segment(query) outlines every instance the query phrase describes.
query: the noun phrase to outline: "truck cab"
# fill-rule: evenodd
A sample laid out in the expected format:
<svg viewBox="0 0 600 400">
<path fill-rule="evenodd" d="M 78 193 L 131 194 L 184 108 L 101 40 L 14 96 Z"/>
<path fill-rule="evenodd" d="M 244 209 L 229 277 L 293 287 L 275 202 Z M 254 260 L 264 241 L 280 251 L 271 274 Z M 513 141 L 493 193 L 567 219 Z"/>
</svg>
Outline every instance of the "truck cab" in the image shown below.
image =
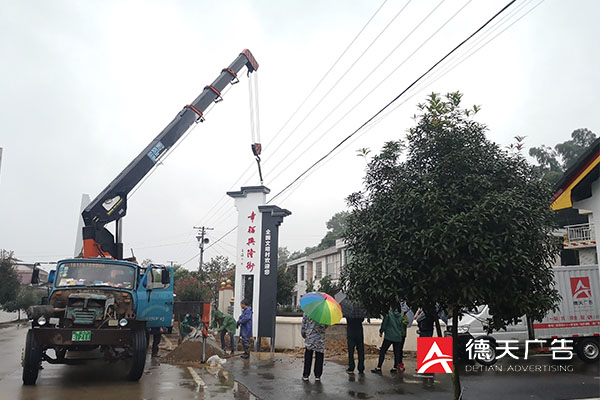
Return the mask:
<svg viewBox="0 0 600 400">
<path fill-rule="evenodd" d="M 145 268 L 131 262 L 101 258 L 78 258 L 58 261 L 47 304 L 31 307 L 27 312 L 32 324 L 27 336 L 23 360 L 23 383 L 35 384 L 40 364 L 43 360 L 50 363 L 72 363 L 68 356 L 69 351 L 80 351 L 101 352 L 105 359 L 112 361 L 126 360 L 132 363 L 127 377 L 131 380 L 139 380 L 144 370 L 147 343 L 146 330 L 152 327 L 171 327 L 173 308 L 173 269 L 159 265 L 151 265 Z M 54 349 L 54 358 L 47 354 L 48 349 Z"/>
</svg>

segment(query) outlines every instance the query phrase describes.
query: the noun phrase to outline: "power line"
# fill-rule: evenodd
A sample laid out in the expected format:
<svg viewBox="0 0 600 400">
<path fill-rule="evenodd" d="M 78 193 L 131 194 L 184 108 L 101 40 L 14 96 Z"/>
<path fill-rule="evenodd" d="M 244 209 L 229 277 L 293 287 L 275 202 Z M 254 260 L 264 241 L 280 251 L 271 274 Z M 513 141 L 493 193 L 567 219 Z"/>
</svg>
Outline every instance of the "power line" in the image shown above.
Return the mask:
<svg viewBox="0 0 600 400">
<path fill-rule="evenodd" d="M 446 0 L 441 0 L 396 46 L 359 84 L 355 86 L 333 110 L 317 124 L 317 127 L 329 118 L 367 79 L 372 74 L 429 18 Z M 404 10 L 410 2 L 410 0 L 387 24 L 354 62 L 340 77 L 328 91 L 329 94 L 373 45 Z M 456 12 L 439 28 L 399 65 L 395 69 L 393 73 L 418 51 L 459 13 L 473 0 L 468 0 L 466 4 L 464 5 Z M 310 148 L 320 140 L 351 112 L 367 98 L 365 96 L 318 138 L 308 147 Z M 272 179 L 275 180 L 295 163 L 303 154 L 301 153 Z M 299 124 L 290 133 L 285 140 L 301 125 L 323 100 L 322 98 L 307 114 Z M 235 212 L 230 210 L 220 215 L 211 223 L 215 225 Z M 275 167 L 278 167 L 296 148 L 287 153 Z M 370 91 L 369 95 L 389 78 L 390 74 L 374 88 Z M 304 139 L 311 135 L 315 130 L 313 129 Z M 218 209 L 222 209 L 225 205 L 225 203 Z M 281 147 L 280 145 L 276 150 Z"/>
<path fill-rule="evenodd" d="M 325 79 L 331 72 L 371 22 L 383 7 L 388 0 L 384 0 L 380 6 L 356 35 L 336 60 L 330 67 L 308 94 L 301 103 L 284 124 L 273 137 L 272 141 L 274 141 L 288 124 L 320 86 Z M 398 17 L 410 2 L 412 0 L 409 0 L 406 4 L 394 17 L 362 54 L 356 59 L 350 68 L 356 64 L 364 54 L 395 19 Z M 339 80 L 328 90 L 325 96 L 321 99 L 321 101 L 326 97 L 337 84 Z M 289 134 L 282 142 L 282 144 L 289 138 Z M 279 145 L 273 152 L 279 149 Z M 292 133 L 297 129 L 298 125 L 292 132 Z M 312 111 L 317 107 L 313 107 Z M 305 120 L 303 119 L 300 124 Z"/>
<path fill-rule="evenodd" d="M 322 83 L 352 46 L 375 17 L 387 2 L 387 0 L 384 0 L 374 13 L 355 36 L 334 62 L 306 96 L 301 103 L 288 119 L 281 127 L 271 140 L 274 144 L 275 140 L 301 109 L 320 86 Z M 218 205 L 227 197 L 224 195 L 212 206 L 202 219 L 205 220 Z M 248 171 L 250 171 L 254 165 L 252 161 L 247 168 L 240 176 L 232 186 L 235 187 L 239 181 L 241 181 Z M 215 212 L 214 216 L 226 203 L 224 203 Z M 274 153 L 281 146 L 279 146 L 272 152 Z M 268 159 L 264 161 L 267 163 Z M 411 1 L 409 0 L 407 4 Z"/>
<path fill-rule="evenodd" d="M 303 172 L 282 190 L 274 196 L 271 200 L 272 201 L 288 189 L 308 172 L 325 159 L 369 123 L 382 113 L 395 102 L 405 93 L 418 83 L 423 78 L 429 74 L 434 69 L 447 58 L 460 48 L 474 36 L 482 30 L 498 16 L 511 6 L 517 0 L 512 0 L 491 18 L 439 60 L 434 64 L 405 89 L 393 99 L 350 134 L 323 156 Z"/>
<path fill-rule="evenodd" d="M 511 23 L 498 33 L 475 50 L 469 53 L 473 49 L 479 44 L 490 36 L 496 29 L 500 27 L 506 22 L 534 0 L 528 0 L 506 16 L 502 18 L 487 31 L 483 36 L 479 38 L 460 56 L 450 58 L 459 61 L 447 68 L 442 70 L 442 72 L 435 75 L 420 83 L 412 89 L 414 93 L 390 110 L 373 121 L 367 126 L 362 131 L 356 138 L 344 146 L 343 149 L 346 148 L 397 109 L 418 94 L 419 94 L 421 89 L 415 90 L 418 86 L 426 87 L 440 79 L 473 55 L 532 11 L 540 5 L 545 0 L 542 0 Z M 315 171 L 320 168 L 334 157 L 328 159 L 310 172 L 299 181 L 298 185 L 289 192 L 281 201 L 285 201 L 290 195 L 294 193 L 305 180 Z M 470 54 L 465 56 L 466 52 Z"/>
<path fill-rule="evenodd" d="M 335 122 L 312 143 L 307 148 L 311 148 L 348 116 L 353 111 L 370 95 L 384 83 L 402 66 L 420 50 L 438 33 L 462 11 L 472 0 L 468 0 L 468 1 L 427 38 L 383 79 L 373 88 L 369 92 L 369 93 L 360 100 Z M 403 40 L 384 59 L 384 61 L 394 52 L 398 49 L 401 44 L 417 30 L 439 7 L 444 2 L 442 1 L 427 15 L 423 18 Z M 373 74 L 378 67 L 378 65 L 346 96 L 346 100 L 351 95 L 366 81 L 369 76 Z M 273 180 L 280 176 L 300 158 L 303 154 L 300 154 L 273 178 Z M 329 118 L 331 115 L 345 100 L 340 104 L 317 125 L 319 125 Z M 290 152 L 286 157 L 292 153 Z"/>
</svg>

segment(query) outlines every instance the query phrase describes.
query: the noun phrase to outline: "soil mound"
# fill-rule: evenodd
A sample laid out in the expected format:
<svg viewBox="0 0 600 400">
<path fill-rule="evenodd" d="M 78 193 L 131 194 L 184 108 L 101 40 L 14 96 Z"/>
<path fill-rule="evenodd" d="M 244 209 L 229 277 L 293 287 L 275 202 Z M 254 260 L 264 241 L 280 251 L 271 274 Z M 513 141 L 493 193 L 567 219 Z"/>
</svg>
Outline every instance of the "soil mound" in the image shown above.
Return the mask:
<svg viewBox="0 0 600 400">
<path fill-rule="evenodd" d="M 202 341 L 185 341 L 163 358 L 165 362 L 176 364 L 179 363 L 196 362 L 198 363 L 202 362 Z M 207 341 L 205 359 L 207 359 L 213 355 L 217 355 L 222 358 L 224 357 L 224 353 L 222 351 L 214 342 Z"/>
</svg>

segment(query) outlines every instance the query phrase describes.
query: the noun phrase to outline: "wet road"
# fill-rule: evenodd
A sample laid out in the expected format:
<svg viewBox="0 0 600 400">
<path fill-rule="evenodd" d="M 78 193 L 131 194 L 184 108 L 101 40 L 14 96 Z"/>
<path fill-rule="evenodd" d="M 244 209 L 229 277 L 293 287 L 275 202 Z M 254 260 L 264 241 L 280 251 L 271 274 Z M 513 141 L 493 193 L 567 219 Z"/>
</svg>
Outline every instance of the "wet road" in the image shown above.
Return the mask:
<svg viewBox="0 0 600 400">
<path fill-rule="evenodd" d="M 169 365 L 148 357 L 144 375 L 139 382 L 127 382 L 123 365 L 106 363 L 102 361 L 76 366 L 43 364 L 36 386 L 28 387 L 22 386 L 21 353 L 27 328 L 8 327 L 0 329 L 0 399 L 45 400 L 61 400 L 124 399 L 128 400 L 147 399 L 228 399 L 251 400 L 256 399 L 245 388 L 234 381 L 233 377 L 229 372 L 216 368 L 204 368 Z"/>
<path fill-rule="evenodd" d="M 326 361 L 321 383 L 316 383 L 313 376 L 308 383 L 301 381 L 302 359 L 268 353 L 252 354 L 250 361 L 236 357 L 229 359 L 223 369 L 217 368 L 174 366 L 148 358 L 144 375 L 138 383 L 124 380 L 125 372 L 121 366 L 100 361 L 86 365 L 73 366 L 45 364 L 35 387 L 22 387 L 20 358 L 27 327 L 13 327 L 0 328 L 0 399 L 59 399 L 63 400 L 120 399 L 241 399 L 254 400 L 258 398 L 265 400 L 324 399 L 451 399 L 450 374 L 436 374 L 433 380 L 415 377 L 416 359 L 405 357 L 407 372 L 402 375 L 389 374 L 390 361 L 385 361 L 383 375 L 369 373 L 377 360 L 371 358 L 366 361 L 367 372 L 365 376 L 347 376 L 344 364 Z M 600 364 L 589 365 L 577 360 L 560 364 L 554 362 L 547 356 L 535 356 L 531 361 L 503 361 L 497 364 L 502 370 L 478 370 L 466 372 L 462 365 L 461 373 L 465 400 L 486 399 L 585 399 L 600 398 Z M 548 369 L 540 372 L 523 370 L 537 366 Z M 557 367 L 568 367 L 569 371 L 556 371 Z"/>
<path fill-rule="evenodd" d="M 224 366 L 255 395 L 264 400 L 273 400 L 284 399 L 289 400 L 313 398 L 317 399 L 389 399 L 393 398 L 412 399 L 452 399 L 451 374 L 435 374 L 434 379 L 424 379 L 415 375 L 416 359 L 405 357 L 406 373 L 396 375 L 389 372 L 391 361 L 385 362 L 382 376 L 368 372 L 363 376 L 345 374 L 346 365 L 326 360 L 321 382 L 317 383 L 311 375 L 310 382 L 302 382 L 301 377 L 303 360 L 279 356 L 271 357 L 267 354 L 253 355 L 250 362 L 240 359 L 233 359 Z M 600 364 L 586 364 L 577 359 L 563 363 L 553 362 L 548 356 L 540 355 L 526 361 L 502 360 L 496 365 L 496 371 L 465 371 L 466 366 L 460 366 L 464 400 L 494 399 L 537 400 L 600 399 Z M 367 372 L 375 366 L 376 359 L 372 358 L 366 361 Z"/>
</svg>

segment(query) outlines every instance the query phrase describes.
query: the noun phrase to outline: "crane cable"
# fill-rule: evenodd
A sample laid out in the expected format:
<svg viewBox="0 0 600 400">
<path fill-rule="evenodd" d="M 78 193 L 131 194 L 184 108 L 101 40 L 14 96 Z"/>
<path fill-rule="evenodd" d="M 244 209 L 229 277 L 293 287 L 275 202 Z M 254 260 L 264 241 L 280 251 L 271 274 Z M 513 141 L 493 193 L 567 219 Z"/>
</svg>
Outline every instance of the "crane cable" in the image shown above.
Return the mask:
<svg viewBox="0 0 600 400">
<path fill-rule="evenodd" d="M 250 75 L 248 80 L 249 90 L 250 121 L 251 131 L 251 149 L 257 163 L 259 176 L 261 185 L 263 184 L 263 179 L 261 167 L 261 160 L 260 155 L 262 150 L 262 146 L 260 142 L 260 126 L 259 115 L 258 92 L 258 78 L 257 71 L 254 71 L 254 73 Z"/>
</svg>

